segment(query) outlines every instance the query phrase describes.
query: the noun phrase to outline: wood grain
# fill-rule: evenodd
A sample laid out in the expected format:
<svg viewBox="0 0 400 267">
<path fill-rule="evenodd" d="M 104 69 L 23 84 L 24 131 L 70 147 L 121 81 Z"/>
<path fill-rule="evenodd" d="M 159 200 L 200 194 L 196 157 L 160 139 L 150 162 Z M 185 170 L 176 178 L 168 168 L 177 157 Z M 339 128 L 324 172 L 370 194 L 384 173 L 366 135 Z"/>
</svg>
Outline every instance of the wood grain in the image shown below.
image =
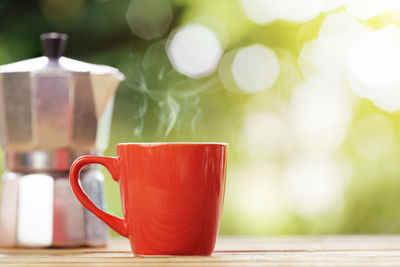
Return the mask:
<svg viewBox="0 0 400 267">
<path fill-rule="evenodd" d="M 0 266 L 111 266 L 115 267 L 124 266 L 247 266 L 400 266 L 400 236 L 321 236 L 317 237 L 219 237 L 214 254 L 208 257 L 133 257 L 126 239 L 113 239 L 109 242 L 109 246 L 105 248 L 48 249 L 0 249 Z"/>
</svg>

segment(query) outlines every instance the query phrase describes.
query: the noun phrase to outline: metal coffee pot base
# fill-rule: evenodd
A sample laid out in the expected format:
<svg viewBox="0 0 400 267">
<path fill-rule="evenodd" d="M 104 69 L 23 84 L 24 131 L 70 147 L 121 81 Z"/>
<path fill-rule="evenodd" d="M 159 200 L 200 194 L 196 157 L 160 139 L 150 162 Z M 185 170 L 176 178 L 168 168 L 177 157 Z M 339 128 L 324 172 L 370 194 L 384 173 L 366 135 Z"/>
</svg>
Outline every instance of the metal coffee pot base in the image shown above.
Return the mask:
<svg viewBox="0 0 400 267">
<path fill-rule="evenodd" d="M 68 177 L 68 170 L 74 160 L 81 155 L 98 155 L 107 148 L 111 123 L 115 92 L 119 84 L 126 77 L 118 70 L 109 66 L 89 64 L 63 56 L 68 35 L 59 33 L 41 34 L 43 56 L 0 66 L 0 143 L 5 154 L 7 171 L 3 175 L 3 187 L 0 193 L 0 246 L 7 247 L 21 246 L 26 247 L 41 247 L 56 246 L 60 247 L 83 246 L 102 246 L 106 244 L 108 232 L 107 227 L 79 204 L 71 190 Z M 81 173 L 81 182 L 87 194 L 100 208 L 104 208 L 103 175 L 96 169 L 87 169 Z"/>
<path fill-rule="evenodd" d="M 3 177 L 3 185 L 0 206 L 0 247 L 66 247 L 89 246 L 105 246 L 108 238 L 108 230 L 105 224 L 90 213 L 77 201 L 69 185 L 68 172 L 43 172 L 33 173 L 4 172 Z M 81 183 L 87 194 L 99 208 L 104 209 L 104 197 L 103 188 L 104 178 L 101 172 L 97 170 L 89 170 L 81 172 Z"/>
</svg>

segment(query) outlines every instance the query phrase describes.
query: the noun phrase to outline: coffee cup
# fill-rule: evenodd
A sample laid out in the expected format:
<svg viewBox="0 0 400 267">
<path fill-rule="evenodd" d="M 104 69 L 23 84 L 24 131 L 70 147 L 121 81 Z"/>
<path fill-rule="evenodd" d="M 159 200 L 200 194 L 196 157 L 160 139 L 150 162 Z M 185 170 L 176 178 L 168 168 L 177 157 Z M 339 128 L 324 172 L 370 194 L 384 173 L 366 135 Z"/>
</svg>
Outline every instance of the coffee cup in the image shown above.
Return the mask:
<svg viewBox="0 0 400 267">
<path fill-rule="evenodd" d="M 74 194 L 84 206 L 119 234 L 129 239 L 133 253 L 137 255 L 211 255 L 214 249 L 220 223 L 224 197 L 226 176 L 227 144 L 221 143 L 122 143 L 117 145 L 117 157 L 106 157 L 89 155 L 78 158 L 72 165 L 70 171 L 70 181 Z M 107 213 L 96 207 L 83 190 L 79 182 L 79 174 L 82 168 L 89 164 L 102 164 L 111 174 L 113 179 L 119 184 L 124 219 Z"/>
</svg>

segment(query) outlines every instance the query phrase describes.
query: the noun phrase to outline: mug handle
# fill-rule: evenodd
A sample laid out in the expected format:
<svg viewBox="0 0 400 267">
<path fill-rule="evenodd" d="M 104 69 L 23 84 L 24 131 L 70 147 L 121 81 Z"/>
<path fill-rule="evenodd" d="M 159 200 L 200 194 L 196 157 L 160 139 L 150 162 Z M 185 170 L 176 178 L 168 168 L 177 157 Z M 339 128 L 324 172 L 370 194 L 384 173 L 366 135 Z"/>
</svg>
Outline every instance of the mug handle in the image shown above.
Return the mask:
<svg viewBox="0 0 400 267">
<path fill-rule="evenodd" d="M 115 181 L 118 182 L 118 158 L 114 157 L 110 157 L 94 156 L 88 155 L 86 156 L 82 156 L 75 160 L 71 166 L 70 171 L 70 181 L 73 192 L 81 203 L 85 207 L 115 231 L 119 234 L 125 237 L 128 237 L 128 233 L 126 223 L 124 219 L 118 217 L 105 212 L 100 209 L 91 201 L 87 195 L 83 190 L 79 182 L 79 175 L 82 168 L 86 165 L 96 163 L 104 166 L 110 173 Z"/>
</svg>

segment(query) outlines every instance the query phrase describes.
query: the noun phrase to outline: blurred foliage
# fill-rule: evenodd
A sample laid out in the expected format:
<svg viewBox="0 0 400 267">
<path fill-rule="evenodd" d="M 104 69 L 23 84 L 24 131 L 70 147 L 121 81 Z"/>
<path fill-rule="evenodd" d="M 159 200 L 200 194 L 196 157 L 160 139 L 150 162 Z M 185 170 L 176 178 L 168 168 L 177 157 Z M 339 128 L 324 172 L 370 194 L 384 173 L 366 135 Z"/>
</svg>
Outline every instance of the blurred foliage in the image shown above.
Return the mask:
<svg viewBox="0 0 400 267">
<path fill-rule="evenodd" d="M 175 0 L 171 2 L 174 14 L 171 29 L 204 15 L 213 16 L 224 23 L 229 34 L 229 43 L 226 51 L 258 42 L 273 49 L 281 60 L 281 71 L 275 86 L 268 91 L 254 95 L 236 95 L 224 90 L 216 74 L 197 80 L 190 79 L 174 71 L 166 55 L 164 47 L 166 35 L 151 41 L 140 39 L 132 34 L 126 21 L 126 13 L 130 0 L 96 0 L 21 1 L 1 0 L 0 5 L 0 65 L 42 55 L 38 36 L 44 32 L 64 32 L 69 34 L 66 56 L 88 62 L 116 66 L 128 77 L 117 91 L 110 143 L 105 155 L 115 155 L 117 142 L 177 141 L 218 141 L 230 143 L 228 185 L 220 234 L 330 234 L 353 233 L 400 233 L 400 208 L 396 203 L 400 201 L 399 128 L 399 116 L 381 111 L 365 100 L 353 99 L 353 121 L 350 125 L 346 139 L 333 157 L 339 158 L 344 157 L 351 162 L 352 172 L 344 194 L 343 206 L 320 215 L 306 217 L 295 214 L 285 207 L 274 213 L 254 212 L 243 216 L 234 204 L 235 199 L 245 198 L 253 192 L 244 191 L 232 196 L 231 186 L 241 180 L 249 177 L 234 178 L 230 176 L 231 169 L 240 168 L 252 162 L 238 142 L 244 117 L 251 112 L 264 111 L 283 111 L 287 106 L 293 87 L 302 80 L 301 72 L 291 64 L 285 64 L 283 60 L 294 63 L 304 43 L 315 38 L 325 15 L 321 14 L 311 21 L 299 24 L 278 21 L 265 25 L 256 25 L 244 17 L 235 1 L 227 0 L 214 1 L 210 0 L 198 1 Z M 395 126 L 395 138 L 392 150 L 378 159 L 368 160 L 359 156 L 354 145 L 354 138 L 361 138 L 355 134 L 358 120 L 370 114 L 379 114 L 391 120 Z M 106 190 L 109 211 L 122 217 L 118 187 L 111 179 L 106 179 Z M 389 23 L 398 23 L 399 18 L 393 14 L 370 20 L 371 26 L 377 27 Z M 273 158 L 268 159 L 282 169 L 287 158 Z"/>
</svg>

